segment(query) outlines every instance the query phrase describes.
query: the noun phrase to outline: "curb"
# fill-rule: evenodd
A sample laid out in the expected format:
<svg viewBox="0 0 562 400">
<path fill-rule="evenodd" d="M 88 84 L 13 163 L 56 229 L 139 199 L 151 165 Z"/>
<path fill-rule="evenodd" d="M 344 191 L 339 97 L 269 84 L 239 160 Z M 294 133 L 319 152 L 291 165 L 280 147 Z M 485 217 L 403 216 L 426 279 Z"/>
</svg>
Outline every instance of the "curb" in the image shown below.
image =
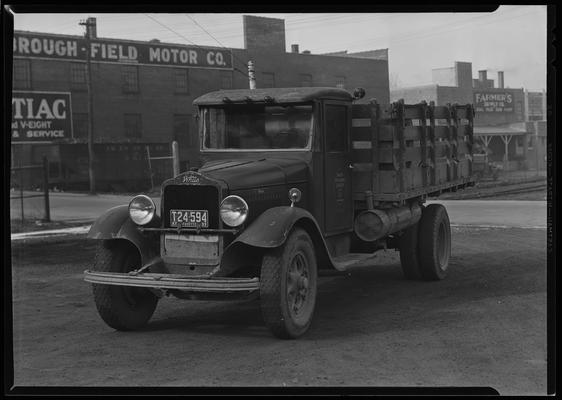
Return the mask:
<svg viewBox="0 0 562 400">
<path fill-rule="evenodd" d="M 18 233 L 11 234 L 11 239 L 12 245 L 17 244 L 28 244 L 44 242 L 55 242 L 75 239 L 84 237 L 85 238 L 90 229 L 91 225 L 86 225 L 84 226 L 51 230 Z"/>
</svg>

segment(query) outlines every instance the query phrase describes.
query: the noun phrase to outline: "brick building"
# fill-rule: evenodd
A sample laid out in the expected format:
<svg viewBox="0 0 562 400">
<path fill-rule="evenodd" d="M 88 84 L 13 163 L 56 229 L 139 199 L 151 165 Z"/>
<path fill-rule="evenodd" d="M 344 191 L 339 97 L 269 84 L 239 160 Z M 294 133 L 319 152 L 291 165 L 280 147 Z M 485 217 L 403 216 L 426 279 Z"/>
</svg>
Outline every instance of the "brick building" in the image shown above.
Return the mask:
<svg viewBox="0 0 562 400">
<path fill-rule="evenodd" d="M 504 71 L 498 71 L 497 83 L 488 77 L 486 70 L 478 71 L 478 78 L 472 78 L 472 64 L 468 62 L 456 62 L 452 68 L 441 68 L 432 70 L 432 83 L 428 85 L 396 89 L 391 91 L 391 100 L 395 101 L 402 98 L 407 102 L 414 103 L 424 100 L 429 102 L 433 101 L 437 105 L 444 105 L 448 103 L 474 104 L 476 113 L 474 121 L 474 135 L 480 144 L 475 148 L 475 152 L 481 151 L 487 155 L 488 160 L 502 163 L 505 169 L 511 170 L 530 167 L 535 169 L 537 157 L 529 152 L 533 149 L 533 138 L 540 129 L 546 127 L 544 123 L 529 123 L 530 119 L 529 109 L 536 112 L 536 100 L 522 89 L 504 88 Z M 539 143 L 543 153 L 547 142 Z M 544 163 L 539 163 L 539 168 L 544 168 Z M 545 114 L 539 114 L 539 118 Z"/>
<path fill-rule="evenodd" d="M 96 179 L 102 185 L 106 181 L 146 179 L 146 145 L 152 155 L 169 155 L 171 141 L 178 140 L 182 171 L 197 164 L 198 137 L 193 99 L 212 90 L 248 87 L 247 62 L 251 60 L 255 66 L 257 87 L 336 86 L 351 90 L 358 85 L 366 89 L 366 99 L 375 98 L 382 103 L 390 102 L 387 49 L 354 54 L 346 52 L 316 56 L 308 51 L 299 52 L 298 45 L 291 45 L 291 52 L 286 52 L 284 20 L 279 19 L 243 16 L 244 49 L 162 43 L 156 39 L 146 42 L 101 38 L 97 38 L 95 24 L 92 29 L 91 52 L 91 66 L 93 101 L 93 127 Z M 84 37 L 31 32 L 15 31 L 14 36 L 13 80 L 12 165 L 38 164 L 45 154 L 49 159 L 51 181 L 64 186 L 73 183 L 87 184 L 88 175 L 87 133 L 89 116 L 86 65 L 88 43 Z M 165 177 L 171 168 L 155 161 L 151 168 Z"/>
</svg>

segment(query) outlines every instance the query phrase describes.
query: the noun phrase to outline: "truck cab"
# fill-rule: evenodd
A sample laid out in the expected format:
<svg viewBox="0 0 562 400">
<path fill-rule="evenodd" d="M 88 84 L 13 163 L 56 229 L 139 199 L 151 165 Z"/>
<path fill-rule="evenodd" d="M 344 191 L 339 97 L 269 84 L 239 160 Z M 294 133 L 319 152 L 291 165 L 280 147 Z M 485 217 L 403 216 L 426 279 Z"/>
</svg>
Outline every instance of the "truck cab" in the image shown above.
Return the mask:
<svg viewBox="0 0 562 400">
<path fill-rule="evenodd" d="M 209 176 L 225 176 L 233 190 L 247 196 L 253 204 L 254 211 L 249 217 L 251 221 L 272 206 L 288 205 L 287 192 L 293 187 L 299 190 L 302 196 L 297 206 L 310 212 L 319 226 L 324 237 L 330 237 L 352 230 L 353 218 L 350 145 L 351 112 L 352 96 L 345 90 L 334 88 L 291 88 L 285 89 L 261 89 L 211 93 L 201 97 L 194 102 L 199 108 L 201 155 L 203 166 L 199 172 Z"/>
<path fill-rule="evenodd" d="M 201 168 L 181 173 L 162 183 L 160 211 L 152 199 L 144 195 L 135 196 L 129 204 L 109 210 L 92 226 L 88 237 L 101 240 L 93 269 L 85 271 L 85 280 L 92 283 L 97 307 L 101 317 L 111 327 L 121 330 L 139 329 L 148 322 L 160 297 L 172 295 L 181 299 L 259 299 L 265 324 L 276 337 L 297 338 L 308 330 L 315 309 L 318 269 L 344 270 L 382 248 L 399 249 L 405 277 L 412 279 L 444 279 L 450 253 L 450 230 L 448 216 L 442 206 L 422 207 L 426 195 L 448 189 L 456 190 L 470 184 L 470 170 L 447 168 L 446 182 L 440 182 L 436 173 L 422 167 L 406 168 L 408 153 L 399 145 L 406 143 L 408 109 L 401 103 L 388 108 L 386 115 L 375 102 L 360 106 L 354 104 L 360 90 L 353 95 L 344 89 L 315 87 L 216 91 L 197 98 Z M 422 136 L 416 157 L 437 160 L 436 130 L 431 131 L 432 119 L 439 110 L 423 104 L 412 108 L 422 127 L 413 134 Z M 448 154 L 453 161 L 459 155 L 459 133 L 471 133 L 472 112 L 469 106 L 460 117 L 454 107 L 454 120 L 468 120 L 467 129 L 457 127 L 450 138 L 458 143 Z M 394 174 L 389 174 L 382 148 L 389 143 Z M 384 144 L 384 125 L 396 128 Z M 361 150 L 368 150 L 367 160 L 361 158 Z M 381 185 L 386 176 L 393 182 Z"/>
</svg>

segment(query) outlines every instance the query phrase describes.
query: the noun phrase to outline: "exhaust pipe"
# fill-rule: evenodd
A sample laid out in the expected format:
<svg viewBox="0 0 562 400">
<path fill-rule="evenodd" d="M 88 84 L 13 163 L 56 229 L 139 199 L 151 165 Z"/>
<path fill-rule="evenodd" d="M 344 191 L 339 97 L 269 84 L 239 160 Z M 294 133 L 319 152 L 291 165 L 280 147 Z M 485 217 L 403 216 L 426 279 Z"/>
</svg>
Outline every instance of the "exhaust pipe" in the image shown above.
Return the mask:
<svg viewBox="0 0 562 400">
<path fill-rule="evenodd" d="M 358 237 L 363 240 L 369 242 L 379 239 L 391 234 L 412 226 L 420 220 L 422 212 L 421 207 L 417 204 L 397 208 L 385 209 L 378 209 L 366 210 L 360 213 L 356 218 L 354 224 L 354 230 Z"/>
</svg>

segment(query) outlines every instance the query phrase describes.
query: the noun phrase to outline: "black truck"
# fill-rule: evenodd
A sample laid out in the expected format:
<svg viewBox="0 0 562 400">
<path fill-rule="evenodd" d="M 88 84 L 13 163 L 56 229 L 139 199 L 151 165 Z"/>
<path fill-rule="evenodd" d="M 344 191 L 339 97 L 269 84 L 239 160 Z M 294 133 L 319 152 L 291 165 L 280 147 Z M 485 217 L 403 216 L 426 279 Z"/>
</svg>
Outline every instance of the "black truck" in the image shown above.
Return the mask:
<svg viewBox="0 0 562 400">
<path fill-rule="evenodd" d="M 193 102 L 198 108 L 201 168 L 181 173 L 162 184 L 159 210 L 151 198 L 144 195 L 135 196 L 128 204 L 109 209 L 92 226 L 87 237 L 100 240 L 93 268 L 84 272 L 84 279 L 92 284 L 96 307 L 106 324 L 117 330 L 138 330 L 149 321 L 160 298 L 171 295 L 181 299 L 259 299 L 265 324 L 278 338 L 296 338 L 305 333 L 311 324 L 316 301 L 319 269 L 333 269 L 343 271 L 382 249 L 398 249 L 405 279 L 441 280 L 446 276 L 450 256 L 451 234 L 448 213 L 440 204 L 424 205 L 428 197 L 474 185 L 472 171 L 473 111 L 472 105 L 437 106 L 425 103 L 407 105 L 400 101 L 382 106 L 374 100 L 360 103 L 365 91 L 322 87 L 217 91 L 203 95 Z"/>
</svg>

